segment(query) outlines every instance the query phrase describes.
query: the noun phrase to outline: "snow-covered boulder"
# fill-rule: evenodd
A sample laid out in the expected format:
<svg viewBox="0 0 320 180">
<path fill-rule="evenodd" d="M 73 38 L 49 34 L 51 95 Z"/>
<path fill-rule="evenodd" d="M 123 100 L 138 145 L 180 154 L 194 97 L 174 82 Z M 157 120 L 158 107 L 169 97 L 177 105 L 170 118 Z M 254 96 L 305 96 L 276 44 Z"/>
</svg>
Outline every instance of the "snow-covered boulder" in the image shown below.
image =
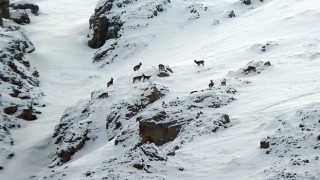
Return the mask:
<svg viewBox="0 0 320 180">
<path fill-rule="evenodd" d="M 29 24 L 30 22 L 29 14 L 31 13 L 37 15 L 38 11 L 39 11 L 39 7 L 31 1 L 27 0 L 12 0 L 10 3 L 9 7 L 10 11 L 10 19 L 11 19 L 18 24 Z"/>
<path fill-rule="evenodd" d="M 236 78 L 251 75 L 255 75 L 259 74 L 265 70 L 269 67 L 271 66 L 271 62 L 267 61 L 266 62 L 259 60 L 261 61 L 251 61 L 245 66 L 236 71 L 230 71 L 228 74 L 229 76 L 236 77 Z"/>
</svg>

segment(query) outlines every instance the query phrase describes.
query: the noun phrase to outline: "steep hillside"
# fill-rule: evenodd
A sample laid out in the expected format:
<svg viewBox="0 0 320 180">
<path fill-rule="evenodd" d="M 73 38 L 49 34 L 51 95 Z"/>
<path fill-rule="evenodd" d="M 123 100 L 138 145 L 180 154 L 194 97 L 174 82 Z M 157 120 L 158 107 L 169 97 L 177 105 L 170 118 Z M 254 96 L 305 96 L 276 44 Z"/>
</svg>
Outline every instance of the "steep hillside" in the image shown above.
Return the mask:
<svg viewBox="0 0 320 180">
<path fill-rule="evenodd" d="M 82 22 L 84 16 L 82 6 L 87 5 L 84 0 L 75 4 L 71 2 L 63 6 L 66 16 L 47 17 L 48 23 L 61 21 L 63 25 L 56 28 L 52 41 L 60 46 L 56 49 L 40 41 L 50 30 L 43 28 L 40 37 L 34 37 L 44 48 L 39 52 L 47 52 L 51 57 L 48 61 L 57 68 L 62 68 L 62 60 L 54 61 L 53 57 L 70 59 L 66 66 L 68 70 L 62 71 L 62 75 L 55 77 L 59 70 L 43 71 L 49 66 L 38 62 L 38 68 L 47 76 L 40 81 L 46 83 L 43 88 L 49 97 L 47 101 L 52 103 L 40 118 L 41 122 L 49 122 L 52 132 L 41 132 L 34 134 L 37 138 L 33 143 L 37 147 L 25 146 L 38 153 L 41 158 L 34 154 L 21 152 L 21 160 L 25 162 L 33 162 L 23 156 L 36 159 L 32 169 L 21 176 L 14 175 L 17 170 L 24 171 L 20 166 L 15 170 L 0 172 L 0 176 L 16 179 L 214 179 L 319 179 L 319 117 L 320 80 L 318 76 L 320 55 L 319 44 L 319 30 L 320 4 L 315 0 L 300 1 L 260 0 L 227 0 L 221 1 L 197 0 L 160 0 L 150 2 L 141 0 L 99 0 L 89 21 L 90 25 L 86 39 L 80 39 L 86 35 L 83 24 L 71 25 L 71 21 Z M 54 14 L 50 3 L 42 3 L 48 11 Z M 43 125 L 33 124 L 32 129 L 39 130 Z M 31 36 L 35 31 L 35 26 L 29 29 Z M 15 159 L 8 167 L 15 167 Z M 72 41 L 78 38 L 79 46 Z M 67 36 L 77 29 L 77 34 Z M 60 84 L 50 83 L 61 80 Z M 57 101 L 56 96 L 64 98 Z M 46 115 L 55 115 L 49 119 Z M 91 60 L 94 65 L 87 65 Z M 87 45 L 97 49 L 86 48 Z M 25 147 L 19 146 L 20 151 Z M 50 52 L 56 50 L 60 53 Z"/>
<path fill-rule="evenodd" d="M 16 140 L 13 135 L 14 131 L 17 131 L 27 123 L 26 121 L 35 121 L 41 113 L 41 108 L 45 106 L 42 101 L 43 93 L 39 87 L 40 83 L 38 79 L 39 73 L 30 61 L 26 54 L 32 53 L 35 49 L 32 43 L 26 36 L 23 27 L 15 23 L 15 17 L 20 17 L 17 12 L 19 8 L 15 10 L 10 9 L 10 14 L 3 13 L 3 16 L 8 15 L 13 20 L 5 19 L 1 19 L 2 25 L 0 29 L 0 90 L 0 148 L 0 170 L 4 169 L 9 161 L 14 158 L 15 154 L 13 148 L 16 144 Z M 6 9 L 6 12 L 9 13 L 9 8 L 7 5 L 6 8 L 1 7 L 1 10 Z"/>
</svg>

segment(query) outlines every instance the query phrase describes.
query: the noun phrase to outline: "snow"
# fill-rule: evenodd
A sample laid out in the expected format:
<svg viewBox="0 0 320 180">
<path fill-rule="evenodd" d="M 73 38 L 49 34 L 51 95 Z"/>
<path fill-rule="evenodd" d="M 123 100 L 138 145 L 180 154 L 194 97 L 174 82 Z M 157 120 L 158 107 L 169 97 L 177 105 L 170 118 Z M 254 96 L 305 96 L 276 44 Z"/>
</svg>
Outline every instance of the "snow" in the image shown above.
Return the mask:
<svg viewBox="0 0 320 180">
<path fill-rule="evenodd" d="M 13 148 L 15 156 L 0 173 L 0 179 L 26 179 L 35 174 L 37 179 L 52 175 L 51 179 L 63 178 L 65 173 L 68 179 L 90 179 L 83 174 L 90 170 L 97 172 L 90 178 L 99 179 L 108 175 L 103 169 L 116 170 L 123 173 L 122 178 L 134 179 L 145 177 L 172 179 L 276 179 L 285 167 L 290 166 L 289 171 L 300 173 L 309 171 L 295 178 L 300 179 L 320 178 L 319 169 L 309 167 L 319 167 L 320 162 L 315 160 L 301 168 L 292 166 L 288 159 L 279 158 L 277 153 L 266 154 L 266 150 L 259 148 L 260 140 L 269 136 L 279 138 L 288 136 L 287 131 L 298 128 L 300 116 L 296 113 L 302 111 L 308 115 L 312 110 L 319 109 L 318 99 L 320 98 L 319 77 L 320 44 L 319 31 L 320 3 L 316 0 L 297 1 L 293 0 L 282 1 L 276 0 L 255 1 L 250 7 L 242 4 L 237 0 L 213 1 L 206 0 L 196 1 L 171 0 L 164 12 L 149 20 L 141 20 L 141 24 L 148 22 L 148 26 L 135 29 L 129 27 L 140 23 L 139 19 L 128 23 L 118 44 L 117 51 L 124 53 L 110 64 L 100 68 L 107 60 L 91 64 L 95 51 L 87 47 L 88 20 L 95 7 L 101 6 L 102 2 L 81 0 L 55 1 L 42 0 L 36 2 L 40 8 L 39 16 L 31 16 L 31 24 L 24 27 L 28 36 L 37 50 L 28 56 L 32 64 L 37 67 L 40 74 L 40 87 L 45 94 L 44 100 L 47 105 L 37 121 L 29 122 L 22 122 L 22 128 L 13 133 L 16 143 Z M 195 136 L 193 140 L 184 144 L 166 163 L 150 162 L 159 169 L 153 169 L 154 175 L 139 171 L 124 163 L 129 156 L 127 150 L 114 145 L 114 139 L 109 142 L 105 131 L 107 108 L 123 99 L 132 100 L 132 90 L 145 86 L 145 82 L 138 82 L 132 85 L 132 77 L 143 74 L 152 75 L 151 82 L 168 87 L 169 93 L 159 101 L 149 106 L 141 114 L 154 107 L 161 107 L 161 101 L 169 102 L 177 97 L 182 99 L 188 96 L 191 91 L 206 89 L 211 78 L 217 85 L 223 79 L 234 81 L 238 79 L 246 83 L 236 85 L 236 100 L 214 111 L 228 114 L 233 125 L 215 133 Z M 45 167 L 51 163 L 49 156 L 57 147 L 51 138 L 55 127 L 59 122 L 64 111 L 69 107 L 82 109 L 91 99 L 91 92 L 108 91 L 112 97 L 109 104 L 103 101 L 94 101 L 91 114 L 87 120 L 98 121 L 97 134 L 103 136 L 92 142 L 74 155 L 70 162 L 52 169 Z M 245 68 L 249 62 L 260 62 L 271 61 L 271 66 L 258 73 L 243 74 L 241 68 Z M 319 150 L 311 149 L 316 140 L 300 140 L 311 145 L 305 145 L 304 153 L 294 149 L 292 154 L 297 153 L 304 158 L 314 159 Z M 158 63 L 169 65 L 175 71 L 169 77 L 161 78 L 156 76 Z M 204 59 L 206 65 L 198 67 L 192 60 Z M 112 76 L 114 80 L 114 87 L 106 88 L 106 84 Z M 190 12 L 190 5 L 199 12 L 199 19 Z M 142 61 L 141 70 L 133 72 L 132 67 Z M 127 43 L 137 43 L 137 47 L 130 49 L 123 47 Z M 229 19 L 227 15 L 229 10 L 235 10 L 236 17 Z M 144 7 L 144 1 L 136 1 L 135 7 Z M 273 149 L 286 150 L 281 144 L 274 145 Z M 306 134 L 290 132 L 298 139 Z M 311 114 L 310 122 L 316 121 L 319 116 Z M 129 124 L 128 131 L 133 131 L 138 128 Z M 115 162 L 107 161 L 120 156 L 124 156 Z M 262 45 L 270 44 L 265 51 L 261 51 Z M 319 129 L 315 128 L 312 132 L 319 135 Z M 279 120 L 285 121 L 288 126 L 282 124 Z M 181 167 L 185 169 L 180 172 L 176 169 Z M 170 148 L 163 145 L 160 150 Z M 209 8 L 205 11 L 202 4 Z M 111 178 L 117 176 L 111 173 Z M 278 128 L 285 129 L 279 132 Z M 146 10 L 139 13 L 150 12 Z M 94 113 L 95 108 L 100 109 Z M 75 119 L 79 114 L 74 114 Z"/>
</svg>

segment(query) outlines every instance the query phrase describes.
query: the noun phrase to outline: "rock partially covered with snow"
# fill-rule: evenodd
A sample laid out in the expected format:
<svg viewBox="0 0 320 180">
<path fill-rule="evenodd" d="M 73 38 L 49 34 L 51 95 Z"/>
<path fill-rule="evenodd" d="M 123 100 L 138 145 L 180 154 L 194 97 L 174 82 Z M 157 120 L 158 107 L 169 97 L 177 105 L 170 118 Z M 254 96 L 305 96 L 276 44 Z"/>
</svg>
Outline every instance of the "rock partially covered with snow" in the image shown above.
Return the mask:
<svg viewBox="0 0 320 180">
<path fill-rule="evenodd" d="M 15 10 L 19 9 L 24 10 L 30 10 L 31 12 L 32 13 L 36 15 L 37 14 L 39 10 L 39 6 L 33 3 L 32 1 L 28 0 L 14 0 L 10 3 L 10 7 Z"/>
<path fill-rule="evenodd" d="M 160 146 L 171 141 L 174 141 L 180 133 L 182 139 L 194 138 L 189 136 L 193 136 L 217 131 L 218 129 L 227 127 L 230 122 L 229 116 L 218 113 L 214 113 L 209 109 L 214 108 L 218 108 L 226 105 L 235 100 L 229 86 L 229 87 L 218 88 L 211 90 L 206 90 L 194 93 L 183 99 L 174 99 L 161 107 L 148 109 L 148 111 L 137 118 L 139 122 L 139 133 L 141 137 L 141 143 L 153 143 Z M 200 132 L 195 133 L 198 129 Z M 189 134 L 185 131 L 190 131 Z M 232 92 L 236 92 L 234 89 Z"/>
<path fill-rule="evenodd" d="M 10 3 L 10 19 L 11 19 L 18 24 L 29 24 L 30 22 L 29 14 L 31 13 L 35 15 L 37 15 L 38 11 L 39 11 L 39 7 L 31 1 L 29 0 L 15 0 Z"/>
<path fill-rule="evenodd" d="M 165 95 L 168 91 L 168 89 L 163 86 L 156 85 L 153 85 L 146 87 L 137 90 L 142 93 L 138 96 L 134 97 L 134 99 L 128 101 L 128 99 L 124 99 L 116 103 L 112 106 L 109 114 L 107 117 L 107 122 L 106 127 L 108 131 L 109 137 L 107 138 L 112 139 L 122 131 L 126 129 L 124 129 L 127 119 L 128 120 L 136 115 L 140 112 L 144 110 L 148 105 L 153 103 L 155 102 Z"/>
<path fill-rule="evenodd" d="M 274 159 L 275 161 L 271 168 L 265 169 L 263 173 L 270 179 L 317 179 L 319 174 L 318 168 L 320 165 L 319 153 L 320 149 L 319 131 L 320 125 L 320 104 L 317 103 L 308 105 L 297 110 L 296 112 L 289 116 L 280 117 L 278 127 L 274 134 L 267 137 L 266 141 L 268 141 L 271 147 L 265 147 L 266 156 L 270 159 Z"/>
<path fill-rule="evenodd" d="M 265 62 L 260 60 L 261 61 L 251 61 L 245 66 L 236 71 L 230 71 L 228 75 L 234 77 L 240 77 L 250 75 L 255 75 L 259 74 L 263 71 L 267 69 L 267 68 L 271 66 L 271 63 L 268 61 Z"/>
<path fill-rule="evenodd" d="M 122 133 L 130 123 L 135 123 L 135 120 L 132 120 L 133 117 L 145 109 L 149 105 L 155 102 L 164 96 L 169 91 L 166 87 L 150 83 L 145 83 L 134 87 L 131 94 L 124 96 L 119 95 L 127 91 L 124 89 L 118 89 L 115 85 L 116 91 L 107 92 L 104 90 L 99 90 L 92 93 L 91 100 L 88 102 L 83 101 L 72 107 L 66 110 L 59 124 L 55 129 L 53 137 L 58 146 L 54 158 L 55 163 L 60 164 L 69 161 L 73 155 L 83 147 L 88 140 L 94 140 L 99 137 L 97 133 L 103 133 L 105 137 L 104 138 L 110 141 L 118 135 Z M 103 111 L 101 116 L 97 119 L 92 118 L 92 116 L 96 116 L 99 111 Z M 104 110 L 98 110 L 101 106 L 105 108 Z M 107 93 L 109 96 L 100 97 Z M 101 124 L 106 122 L 106 126 Z M 108 105 L 102 105 L 106 103 Z"/>
<path fill-rule="evenodd" d="M 164 5 L 171 1 L 165 0 L 159 0 L 151 2 L 147 1 L 139 7 L 136 6 L 137 2 L 132 0 L 100 0 L 95 10 L 95 14 L 90 18 L 90 32 L 89 34 L 90 40 L 87 44 L 92 48 L 98 48 L 104 45 L 106 40 L 111 39 L 119 38 L 121 33 L 120 31 L 124 23 L 127 23 L 129 20 L 132 21 L 132 19 L 147 18 L 153 17 L 158 15 L 158 13 L 164 11 L 163 5 Z M 136 13 L 142 10 L 146 10 L 150 12 L 143 14 L 144 17 L 135 17 Z"/>
</svg>

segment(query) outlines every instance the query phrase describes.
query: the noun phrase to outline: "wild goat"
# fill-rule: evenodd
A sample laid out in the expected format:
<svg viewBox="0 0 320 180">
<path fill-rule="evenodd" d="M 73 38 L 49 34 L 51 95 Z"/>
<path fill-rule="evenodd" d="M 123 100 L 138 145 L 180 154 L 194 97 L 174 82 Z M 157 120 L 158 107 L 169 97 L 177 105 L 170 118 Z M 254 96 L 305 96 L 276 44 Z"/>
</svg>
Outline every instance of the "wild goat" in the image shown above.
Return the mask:
<svg viewBox="0 0 320 180">
<path fill-rule="evenodd" d="M 137 76 L 133 78 L 133 83 L 135 83 L 135 81 L 141 81 L 141 80 L 144 76 L 144 74 L 140 75 L 142 76 Z"/>
<path fill-rule="evenodd" d="M 195 63 L 199 66 L 202 64 L 204 67 L 204 60 L 199 60 L 201 61 L 194 60 Z"/>
<path fill-rule="evenodd" d="M 143 73 L 143 82 L 145 80 L 149 80 L 151 76 L 152 75 L 148 76 L 145 76 Z"/>
<path fill-rule="evenodd" d="M 113 86 L 113 78 L 111 78 L 111 80 L 107 83 L 107 87 L 111 86 L 112 84 Z"/>
<path fill-rule="evenodd" d="M 208 88 L 212 88 L 214 85 L 214 84 L 213 80 L 210 80 L 210 82 L 208 86 L 210 87 Z"/>
<path fill-rule="evenodd" d="M 159 67 L 159 71 L 164 70 L 164 68 L 165 68 L 163 64 L 159 64 L 158 67 Z"/>
<path fill-rule="evenodd" d="M 226 79 L 223 79 L 221 82 L 221 86 L 226 86 Z"/>
<path fill-rule="evenodd" d="M 142 64 L 141 61 L 138 65 L 134 66 L 133 70 L 135 71 L 139 70 Z"/>
</svg>

